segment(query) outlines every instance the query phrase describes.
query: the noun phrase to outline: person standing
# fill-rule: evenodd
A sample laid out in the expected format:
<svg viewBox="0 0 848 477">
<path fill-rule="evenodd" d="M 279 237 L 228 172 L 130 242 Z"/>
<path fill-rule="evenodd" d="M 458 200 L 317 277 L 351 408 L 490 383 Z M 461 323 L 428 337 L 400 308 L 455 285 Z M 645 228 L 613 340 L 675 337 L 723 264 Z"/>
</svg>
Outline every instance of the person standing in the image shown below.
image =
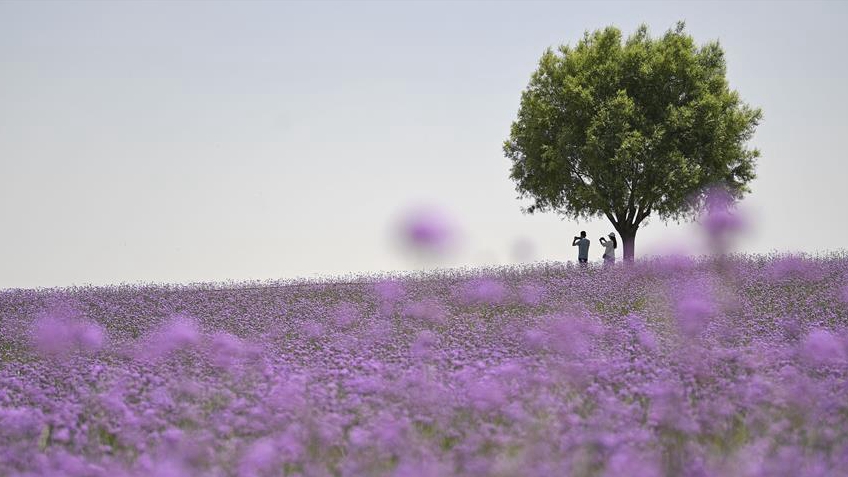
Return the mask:
<svg viewBox="0 0 848 477">
<path fill-rule="evenodd" d="M 608 236 L 610 240 L 607 240 L 603 237 L 600 238 L 601 245 L 605 247 L 603 258 L 606 265 L 611 265 L 615 263 L 615 250 L 617 247 L 617 241 L 614 233 L 611 232 Z"/>
<path fill-rule="evenodd" d="M 575 236 L 572 245 L 578 247 L 578 263 L 582 268 L 586 268 L 588 265 L 588 252 L 590 244 L 590 240 L 586 238 L 586 231 L 581 231 L 579 237 Z"/>
</svg>

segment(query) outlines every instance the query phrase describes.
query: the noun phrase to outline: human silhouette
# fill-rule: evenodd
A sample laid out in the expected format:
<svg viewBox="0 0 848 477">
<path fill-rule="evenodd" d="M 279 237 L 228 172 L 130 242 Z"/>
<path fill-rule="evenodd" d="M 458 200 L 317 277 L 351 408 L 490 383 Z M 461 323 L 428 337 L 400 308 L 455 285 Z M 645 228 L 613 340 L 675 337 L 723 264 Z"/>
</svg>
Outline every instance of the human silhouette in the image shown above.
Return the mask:
<svg viewBox="0 0 848 477">
<path fill-rule="evenodd" d="M 590 241 L 586 237 L 586 231 L 581 231 L 579 237 L 575 236 L 572 245 L 578 247 L 578 262 L 581 267 L 586 268 L 588 265 L 588 250 L 590 245 Z"/>
<path fill-rule="evenodd" d="M 603 257 L 605 265 L 611 265 L 615 263 L 615 250 L 617 247 L 617 241 L 614 233 L 611 232 L 608 236 L 610 240 L 607 240 L 603 237 L 600 238 L 601 245 L 605 247 Z"/>
</svg>

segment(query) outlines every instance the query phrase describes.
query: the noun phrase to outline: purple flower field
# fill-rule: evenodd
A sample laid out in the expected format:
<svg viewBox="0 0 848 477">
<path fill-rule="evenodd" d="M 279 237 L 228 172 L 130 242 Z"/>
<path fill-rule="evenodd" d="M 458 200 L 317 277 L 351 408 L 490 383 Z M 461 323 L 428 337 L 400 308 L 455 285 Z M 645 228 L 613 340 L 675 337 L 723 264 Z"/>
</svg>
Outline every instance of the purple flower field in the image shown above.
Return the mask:
<svg viewBox="0 0 848 477">
<path fill-rule="evenodd" d="M 848 475 L 848 256 L 832 255 L 824 258 L 740 256 L 727 260 L 671 258 L 586 270 L 555 264 L 518 268 L 457 270 L 393 279 L 367 277 L 344 283 L 293 283 L 10 290 L 0 292 L 0 475 L 137 476 L 219 475 L 224 476 L 411 476 L 809 476 Z"/>
</svg>

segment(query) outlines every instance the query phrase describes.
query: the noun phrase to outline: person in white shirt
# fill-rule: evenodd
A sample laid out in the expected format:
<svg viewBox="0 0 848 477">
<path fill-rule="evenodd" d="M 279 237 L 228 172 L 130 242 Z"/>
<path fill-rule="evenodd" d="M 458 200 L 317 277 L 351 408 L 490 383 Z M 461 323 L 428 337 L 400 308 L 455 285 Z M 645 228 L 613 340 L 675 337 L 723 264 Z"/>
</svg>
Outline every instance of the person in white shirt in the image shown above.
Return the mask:
<svg viewBox="0 0 848 477">
<path fill-rule="evenodd" d="M 611 232 L 608 236 L 610 240 L 607 240 L 603 237 L 600 238 L 601 245 L 605 247 L 603 258 L 606 265 L 611 265 L 615 263 L 615 250 L 617 247 L 617 241 L 614 233 Z"/>
</svg>

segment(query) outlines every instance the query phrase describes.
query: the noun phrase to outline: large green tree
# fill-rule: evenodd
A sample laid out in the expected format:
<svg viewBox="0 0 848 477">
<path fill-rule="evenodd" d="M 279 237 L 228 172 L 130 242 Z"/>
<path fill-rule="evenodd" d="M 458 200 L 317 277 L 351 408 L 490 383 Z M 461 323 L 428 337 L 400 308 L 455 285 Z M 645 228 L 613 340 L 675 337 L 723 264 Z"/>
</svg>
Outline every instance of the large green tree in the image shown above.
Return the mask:
<svg viewBox="0 0 848 477">
<path fill-rule="evenodd" d="M 736 201 L 749 191 L 747 184 L 755 177 L 754 166 L 760 151 L 746 146 L 761 118 L 761 111 L 745 104 L 727 84 L 725 55 L 717 40 L 698 46 L 681 23 L 657 39 L 650 36 L 644 24 L 624 41 L 620 30 L 614 26 L 588 33 L 573 47 L 564 44 L 555 51 L 549 48 L 543 55 L 527 87 L 522 93 L 519 111 L 503 150 L 512 163 L 511 174 L 520 197 L 534 200 L 525 212 L 552 211 L 570 219 L 607 217 L 622 239 L 625 260 L 633 260 L 637 230 L 652 214 L 665 221 L 692 219 L 704 206 L 706 189 L 720 184 Z"/>
</svg>

